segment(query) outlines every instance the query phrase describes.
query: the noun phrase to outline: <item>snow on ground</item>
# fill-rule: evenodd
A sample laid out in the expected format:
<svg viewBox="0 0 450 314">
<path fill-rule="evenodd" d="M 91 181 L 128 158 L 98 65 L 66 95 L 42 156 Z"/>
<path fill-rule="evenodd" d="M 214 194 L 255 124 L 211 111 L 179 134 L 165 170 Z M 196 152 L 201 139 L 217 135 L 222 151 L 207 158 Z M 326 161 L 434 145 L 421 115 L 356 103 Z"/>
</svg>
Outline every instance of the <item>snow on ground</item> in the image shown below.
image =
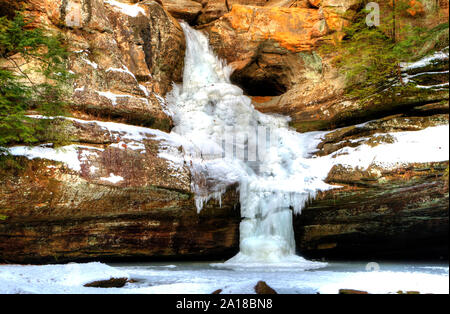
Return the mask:
<svg viewBox="0 0 450 314">
<path fill-rule="evenodd" d="M 73 293 L 103 294 L 112 293 L 155 294 L 209 294 L 218 289 L 222 289 L 224 294 L 236 293 L 253 294 L 256 283 L 261 280 L 265 281 L 279 293 L 312 293 L 335 294 L 341 289 L 350 289 L 363 290 L 372 293 L 395 293 L 400 290 L 405 291 L 418 291 L 422 293 L 449 293 L 449 265 L 439 264 L 408 264 L 380 263 L 380 271 L 366 271 L 366 263 L 332 263 L 324 270 L 302 271 L 294 269 L 275 269 L 268 267 L 264 270 L 233 270 L 212 268 L 206 262 L 201 263 L 184 263 L 166 265 L 158 263 L 136 265 L 138 266 L 115 264 L 111 266 L 100 263 L 34 266 L 26 265 L 0 265 L 0 294 L 11 293 L 42 293 L 46 294 Z M 93 281 L 110 279 L 111 278 L 130 278 L 138 281 L 134 283 L 128 283 L 122 288 L 87 288 L 82 285 Z"/>
<path fill-rule="evenodd" d="M 124 14 L 134 17 L 136 17 L 141 13 L 145 15 L 145 10 L 137 4 L 133 5 L 122 3 L 115 0 L 106 0 L 103 2 L 111 5 L 117 8 Z"/>
<path fill-rule="evenodd" d="M 266 265 L 265 269 L 256 270 L 252 269 L 231 270 L 227 268 L 219 269 L 211 266 L 207 263 L 180 263 L 173 268 L 167 269 L 165 264 L 143 264 L 139 266 L 127 266 L 117 265 L 135 279 L 139 280 L 135 286 L 131 285 L 126 286 L 130 293 L 162 293 L 175 294 L 190 293 L 194 294 L 203 293 L 209 294 L 218 289 L 223 289 L 222 294 L 254 294 L 254 287 L 258 281 L 263 280 L 280 293 L 322 293 L 333 294 L 338 293 L 339 289 L 358 289 L 374 293 L 394 293 L 399 290 L 408 291 L 419 291 L 423 293 L 449 293 L 449 270 L 448 265 L 443 264 L 435 265 L 421 264 L 379 263 L 380 270 L 373 272 L 366 270 L 368 264 L 364 262 L 338 263 L 331 262 L 328 267 L 319 270 L 303 271 L 292 268 L 275 268 Z"/>
<path fill-rule="evenodd" d="M 193 146 L 189 141 L 176 134 L 169 134 L 159 130 L 118 123 L 112 122 L 95 121 L 95 120 L 90 121 L 66 117 L 56 117 L 57 118 L 62 118 L 80 123 L 87 124 L 92 123 L 96 124 L 116 139 L 121 139 L 120 142 L 109 145 L 116 148 L 136 150 L 142 153 L 146 153 L 143 141 L 147 139 L 151 139 L 160 141 L 160 148 L 159 157 L 167 160 L 172 168 L 177 169 L 184 165 L 185 160 L 177 148 L 181 146 L 189 147 Z M 81 162 L 89 155 L 93 153 L 88 150 L 93 150 L 102 151 L 102 149 L 90 146 L 78 145 L 70 145 L 59 148 L 46 147 L 42 146 L 16 146 L 8 148 L 9 152 L 15 156 L 24 156 L 30 159 L 38 158 L 56 161 L 65 163 L 72 170 L 77 171 L 81 171 Z M 55 117 L 46 117 L 38 115 L 30 115 L 29 118 L 42 119 L 54 119 Z M 127 139 L 127 142 L 122 141 Z"/>
<path fill-rule="evenodd" d="M 37 158 L 51 160 L 65 163 L 69 168 L 75 171 L 80 171 L 81 169 L 80 161 L 78 158 L 78 147 L 75 145 L 68 145 L 70 146 L 65 146 L 59 149 L 50 148 L 50 147 L 37 146 L 33 147 L 23 146 L 17 146 L 9 148 L 10 154 L 14 156 L 24 156 L 31 160 Z"/>
<path fill-rule="evenodd" d="M 133 74 L 124 64 L 122 68 L 113 68 L 111 67 L 106 70 L 106 72 L 116 72 L 125 73 L 129 75 L 134 78 L 135 81 L 137 81 L 137 80 L 134 74 Z"/>
<path fill-rule="evenodd" d="M 107 289 L 91 288 L 85 288 L 83 285 L 94 281 L 105 280 L 112 278 L 130 278 L 127 273 L 119 269 L 97 262 L 82 264 L 71 263 L 64 265 L 47 265 L 41 266 L 19 265 L 0 265 L 0 294 L 26 294 L 30 293 L 44 294 L 51 293 L 49 294 L 76 293 L 102 293 Z"/>
<path fill-rule="evenodd" d="M 446 47 L 446 48 L 431 55 L 423 58 L 415 62 L 405 63 L 401 63 L 400 65 L 402 69 L 402 71 L 407 71 L 411 70 L 425 67 L 431 65 L 435 62 L 445 60 L 449 58 L 449 47 Z"/>
<path fill-rule="evenodd" d="M 411 131 L 392 133 L 387 133 L 393 137 L 395 142 L 391 144 L 383 144 L 373 147 L 365 144 L 354 148 L 348 147 L 343 148 L 334 153 L 329 157 L 323 158 L 334 164 L 341 164 L 353 167 L 360 167 L 365 169 L 372 165 L 378 165 L 387 168 L 393 168 L 410 163 L 417 163 L 436 162 L 449 160 L 449 125 L 443 125 L 441 126 L 431 127 L 418 131 Z M 373 136 L 382 135 L 381 133 Z"/>
<path fill-rule="evenodd" d="M 118 183 L 124 180 L 124 178 L 120 176 L 117 176 L 112 173 L 111 172 L 109 177 L 100 178 L 99 180 L 102 181 L 106 181 L 110 182 L 114 184 Z"/>
<path fill-rule="evenodd" d="M 69 168 L 75 171 L 81 171 L 81 161 L 87 160 L 87 157 L 94 154 L 98 154 L 94 151 L 103 151 L 102 149 L 94 147 L 82 145 L 69 145 L 58 148 L 46 147 L 44 144 L 39 146 L 16 146 L 8 148 L 9 153 L 14 156 L 23 156 L 31 160 L 39 158 L 49 160 L 65 163 Z"/>
</svg>

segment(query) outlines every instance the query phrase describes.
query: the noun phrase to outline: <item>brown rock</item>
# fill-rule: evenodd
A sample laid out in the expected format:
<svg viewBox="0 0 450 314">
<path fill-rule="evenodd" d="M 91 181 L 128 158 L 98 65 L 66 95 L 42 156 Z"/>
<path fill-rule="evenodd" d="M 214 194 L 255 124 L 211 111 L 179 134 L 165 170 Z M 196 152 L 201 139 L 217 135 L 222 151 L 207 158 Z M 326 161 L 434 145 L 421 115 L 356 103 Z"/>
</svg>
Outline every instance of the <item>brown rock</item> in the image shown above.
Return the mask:
<svg viewBox="0 0 450 314">
<path fill-rule="evenodd" d="M 312 6 L 316 8 L 318 8 L 321 4 L 322 0 L 308 0 L 308 3 Z"/>
<path fill-rule="evenodd" d="M 352 126 L 341 128 L 326 134 L 318 147 L 317 155 L 322 156 L 328 155 L 344 147 L 356 147 L 365 144 L 369 145 L 373 147 L 382 143 L 393 143 L 393 139 L 391 135 L 382 133 L 392 133 L 406 131 L 417 131 L 434 126 L 445 125 L 449 123 L 449 119 L 448 114 L 438 114 L 434 115 L 419 117 L 399 115 L 389 116 L 378 120 L 374 120 L 358 126 Z"/>
<path fill-rule="evenodd" d="M 338 72 L 330 56 L 317 53 L 318 46 L 330 39 L 329 35 L 338 33 L 351 22 L 355 12 L 360 9 L 360 2 L 352 0 L 338 2 L 321 0 L 319 10 L 310 4 L 304 6 L 299 2 L 281 1 L 270 1 L 263 7 L 257 7 L 235 4 L 230 12 L 205 27 L 210 36 L 211 45 L 221 58 L 226 59 L 233 67 L 232 81 L 244 89 L 248 95 L 261 97 L 255 101 L 255 107 L 262 112 L 289 115 L 292 119 L 291 126 L 301 132 L 319 130 L 327 130 L 359 123 L 410 110 L 418 106 L 447 103 L 448 91 L 409 90 L 388 92 L 377 100 L 362 106 L 358 100 L 347 99 L 344 94 L 346 83 L 344 74 Z M 448 70 L 448 61 L 439 65 L 424 69 L 416 69 L 414 74 L 429 72 L 436 73 L 431 75 L 417 75 L 418 85 L 434 85 L 448 83 L 448 76 L 436 72 Z M 417 26 L 437 25 L 442 14 L 436 15 L 428 11 L 423 18 L 413 20 L 413 24 Z M 317 31 L 316 25 L 324 25 Z M 268 95 L 272 97 L 263 102 Z M 289 29 L 292 24 L 297 26 Z M 441 10 L 446 6 L 440 5 Z"/>
<path fill-rule="evenodd" d="M 6 220 L 0 220 L 0 259 L 22 263 L 67 262 L 65 261 L 169 257 L 195 257 L 226 258 L 237 252 L 239 239 L 238 233 L 240 220 L 237 193 L 232 189 L 223 196 L 221 208 L 218 201 L 210 201 L 198 215 L 191 189 L 191 175 L 188 168 L 182 166 L 176 169 L 158 155 L 162 147 L 150 136 L 140 141 L 129 141 L 122 133 L 104 129 L 93 122 L 75 123 L 66 127 L 73 136 L 72 140 L 82 144 L 77 150 L 81 168 L 79 171 L 70 170 L 64 163 L 38 159 L 32 160 L 16 157 L 16 161 L 20 163 L 21 168 L 2 169 L 0 173 L 0 215 L 8 216 Z M 141 148 L 132 148 L 138 144 Z M 107 180 L 112 177 L 119 180 Z"/>
<path fill-rule="evenodd" d="M 343 28 L 348 26 L 353 17 L 354 13 L 360 8 L 361 4 L 360 0 L 345 0 L 341 1 L 329 0 L 322 0 L 321 5 L 327 24 L 330 30 L 339 32 L 343 30 Z"/>
<path fill-rule="evenodd" d="M 191 0 L 162 0 L 163 5 L 174 17 L 178 19 L 183 19 L 189 23 L 191 23 L 196 19 L 203 7 L 200 2 L 198 2 Z"/>
<path fill-rule="evenodd" d="M 172 124 L 171 119 L 165 113 L 161 99 L 171 87 L 173 82 L 179 82 L 182 78 L 185 44 L 184 34 L 179 24 L 161 5 L 154 1 L 125 2 L 124 5 L 133 5 L 138 15 L 129 15 L 119 7 L 100 0 L 62 1 L 64 0 L 53 1 L 21 0 L 16 6 L 24 6 L 27 18 L 34 21 L 33 26 L 40 27 L 67 38 L 68 48 L 73 52 L 69 58 L 68 68 L 76 75 L 72 95 L 68 98 L 75 113 L 83 112 L 102 117 L 116 119 L 130 123 L 143 125 L 168 131 Z M 5 3 L 5 10 L 7 14 L 14 6 L 8 5 L 12 1 L 0 0 L 1 7 Z M 67 89 L 72 90 L 72 85 Z M 32 76 L 38 75 L 32 72 Z"/>
<path fill-rule="evenodd" d="M 434 90 L 409 88 L 399 91 L 395 89 L 385 92 L 382 97 L 372 100 L 363 105 L 357 100 L 349 100 L 342 94 L 345 86 L 345 81 L 341 74 L 331 67 L 328 60 L 319 58 L 308 58 L 302 75 L 304 79 L 303 84 L 297 83 L 292 85 L 291 89 L 286 93 L 265 103 L 255 103 L 255 107 L 262 112 L 280 113 L 292 117 L 291 126 L 302 132 L 317 130 L 328 130 L 347 126 L 396 114 L 403 113 L 405 118 L 410 117 L 414 119 L 421 110 L 420 115 L 430 115 L 438 113 L 448 114 L 447 104 L 448 90 Z M 448 61 L 444 60 L 441 64 L 432 68 L 435 73 L 448 69 Z M 417 69 L 415 74 L 428 72 L 430 68 Z M 439 75 L 436 79 L 442 79 Z M 427 79 L 432 82 L 432 78 Z"/>
<path fill-rule="evenodd" d="M 426 256 L 430 258 L 448 258 L 448 212 L 449 206 L 447 181 L 444 177 L 444 173 L 448 166 L 448 162 L 441 163 L 413 164 L 395 169 L 385 169 L 373 167 L 365 170 L 340 167 L 340 174 L 331 173 L 328 179 L 329 184 L 337 184 L 345 187 L 319 194 L 307 207 L 302 210 L 302 214 L 294 217 L 294 226 L 297 246 L 302 255 L 312 258 L 332 257 L 349 258 L 422 258 Z"/>
<path fill-rule="evenodd" d="M 170 17 L 169 13 L 153 1 L 144 1 L 142 3 L 149 15 L 150 26 L 148 20 L 141 18 L 137 28 L 143 41 L 143 46 L 146 62 L 154 81 L 159 82 L 154 91 L 159 94 L 164 96 L 172 87 L 173 82 L 181 82 L 184 68 L 185 42 L 184 34 L 181 27 L 175 19 Z"/>
<path fill-rule="evenodd" d="M 229 13 L 211 27 L 210 32 L 228 37 L 225 28 L 226 26 L 231 27 L 232 32 L 246 41 L 255 44 L 267 41 L 275 41 L 281 47 L 293 52 L 308 51 L 312 49 L 320 39 L 320 37 L 327 34 L 327 28 L 324 20 L 318 10 L 301 8 L 273 8 L 246 6 L 235 4 Z"/>
<path fill-rule="evenodd" d="M 219 290 L 216 290 L 210 294 L 222 294 L 220 293 L 224 290 L 221 289 L 217 289 Z"/>
<path fill-rule="evenodd" d="M 303 55 L 310 55 L 312 51 L 328 32 L 325 20 L 319 10 L 308 8 L 301 8 L 257 7 L 234 4 L 231 11 L 215 22 L 207 26 L 211 45 L 221 58 L 225 58 L 235 70 L 232 76 L 232 81 L 238 84 L 251 96 L 276 96 L 284 93 L 297 82 L 302 80 L 306 65 Z"/>
<path fill-rule="evenodd" d="M 196 23 L 200 25 L 209 23 L 220 18 L 225 14 L 231 11 L 232 7 L 237 4 L 257 6 L 263 6 L 271 2 L 267 0 L 202 0 L 203 8 L 200 15 L 197 20 Z"/>
<path fill-rule="evenodd" d="M 257 295 L 258 294 L 277 294 L 277 292 L 269 286 L 268 286 L 266 282 L 262 281 L 259 281 L 254 288 Z"/>
<path fill-rule="evenodd" d="M 364 291 L 355 290 L 349 289 L 340 289 L 339 292 L 339 294 L 344 294 L 349 295 L 347 294 L 354 295 L 362 295 L 369 294 L 368 292 Z"/>
<path fill-rule="evenodd" d="M 104 288 L 122 288 L 127 283 L 128 279 L 126 278 L 112 278 L 108 280 L 95 281 L 90 283 L 85 284 L 84 287 Z"/>
</svg>

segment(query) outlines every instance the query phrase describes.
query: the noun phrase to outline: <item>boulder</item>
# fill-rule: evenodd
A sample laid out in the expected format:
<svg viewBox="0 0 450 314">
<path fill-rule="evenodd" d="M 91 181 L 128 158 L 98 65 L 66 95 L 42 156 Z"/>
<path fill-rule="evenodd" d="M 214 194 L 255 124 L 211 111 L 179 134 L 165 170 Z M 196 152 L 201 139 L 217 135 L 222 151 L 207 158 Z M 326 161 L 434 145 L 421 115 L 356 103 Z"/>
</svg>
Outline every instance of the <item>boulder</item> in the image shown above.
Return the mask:
<svg viewBox="0 0 450 314">
<path fill-rule="evenodd" d="M 96 281 L 89 283 L 85 284 L 84 287 L 103 288 L 122 288 L 127 283 L 128 279 L 126 278 L 111 278 L 108 280 L 104 280 Z"/>
<path fill-rule="evenodd" d="M 203 7 L 200 1 L 186 0 L 162 0 L 163 5 L 175 18 L 184 20 L 188 22 L 188 23 L 192 23 L 197 17 L 200 13 Z"/>
<path fill-rule="evenodd" d="M 269 286 L 266 282 L 262 281 L 258 281 L 258 282 L 254 288 L 257 295 L 258 294 L 277 294 L 277 292 Z"/>
<path fill-rule="evenodd" d="M 339 292 L 339 294 L 348 295 L 364 295 L 369 294 L 368 292 L 364 291 L 349 289 L 340 289 Z"/>
</svg>

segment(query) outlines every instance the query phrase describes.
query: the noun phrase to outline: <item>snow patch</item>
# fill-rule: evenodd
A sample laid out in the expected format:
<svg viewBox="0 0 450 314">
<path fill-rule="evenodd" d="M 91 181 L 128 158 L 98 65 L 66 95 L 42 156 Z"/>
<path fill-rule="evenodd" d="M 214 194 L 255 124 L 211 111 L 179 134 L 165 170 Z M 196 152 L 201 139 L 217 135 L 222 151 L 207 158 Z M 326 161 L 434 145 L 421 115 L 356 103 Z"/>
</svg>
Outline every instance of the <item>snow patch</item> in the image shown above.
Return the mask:
<svg viewBox="0 0 450 314">
<path fill-rule="evenodd" d="M 116 72 L 125 73 L 131 76 L 136 82 L 137 80 L 134 74 L 133 74 L 124 64 L 122 68 L 113 68 L 111 67 L 106 70 L 106 72 Z"/>
<path fill-rule="evenodd" d="M 441 51 L 436 52 L 429 56 L 423 58 L 415 62 L 405 63 L 406 62 L 400 63 L 400 67 L 402 68 L 402 71 L 407 71 L 411 70 L 425 67 L 431 65 L 436 62 L 444 60 L 449 59 L 449 46 Z"/>
<path fill-rule="evenodd" d="M 23 156 L 31 160 L 37 158 L 51 160 L 64 163 L 71 169 L 75 171 L 80 171 L 81 167 L 80 162 L 78 158 L 78 145 L 70 145 L 57 149 L 47 147 L 37 146 L 33 147 L 23 146 L 17 146 L 8 148 L 10 154 L 14 156 Z"/>
<path fill-rule="evenodd" d="M 111 183 L 116 184 L 124 180 L 124 178 L 120 176 L 117 176 L 112 173 L 111 172 L 109 177 L 100 178 L 99 180 L 102 181 L 107 181 Z"/>
<path fill-rule="evenodd" d="M 106 3 L 118 8 L 122 13 L 132 17 L 137 17 L 140 13 L 144 15 L 145 15 L 145 10 L 137 4 L 133 5 L 122 3 L 115 0 L 104 0 L 104 3 Z"/>
<path fill-rule="evenodd" d="M 104 92 L 100 91 L 95 91 L 101 96 L 107 98 L 110 100 L 111 100 L 113 106 L 116 106 L 117 104 L 117 99 L 120 98 L 132 98 L 132 96 L 128 95 L 116 94 L 109 91 Z"/>
<path fill-rule="evenodd" d="M 142 90 L 146 97 L 150 96 L 149 95 L 149 93 L 147 89 L 144 85 L 139 84 L 139 88 Z"/>
</svg>

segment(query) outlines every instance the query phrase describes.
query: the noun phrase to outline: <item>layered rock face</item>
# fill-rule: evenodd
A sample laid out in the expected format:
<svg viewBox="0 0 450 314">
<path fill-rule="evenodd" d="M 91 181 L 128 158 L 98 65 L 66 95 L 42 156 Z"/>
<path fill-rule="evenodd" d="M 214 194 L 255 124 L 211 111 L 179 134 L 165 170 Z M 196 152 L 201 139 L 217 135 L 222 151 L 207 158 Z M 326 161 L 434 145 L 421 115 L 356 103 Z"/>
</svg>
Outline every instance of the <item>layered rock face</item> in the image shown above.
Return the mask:
<svg viewBox="0 0 450 314">
<path fill-rule="evenodd" d="M 235 253 L 238 245 L 239 208 L 237 194 L 233 189 L 223 197 L 222 206 L 212 200 L 198 215 L 191 189 L 191 175 L 187 166 L 178 167 L 159 155 L 164 150 L 177 150 L 181 148 L 166 143 L 149 129 L 136 128 L 121 124 L 70 120 L 63 127 L 74 135 L 73 141 L 84 145 L 65 147 L 58 151 L 47 147 L 41 147 L 30 150 L 26 153 L 29 158 L 21 157 L 15 160 L 20 163 L 20 168 L 3 169 L 0 175 L 1 214 L 4 220 L 0 222 L 0 255 L 3 260 L 22 263 L 61 262 L 76 260 L 95 260 L 158 257 L 186 258 L 193 257 L 199 258 L 221 256 Z M 33 159 L 34 156 L 48 159 L 52 157 L 64 163 L 50 160 Z M 44 150 L 44 155 L 33 155 L 37 150 Z M 139 140 L 135 134 L 142 136 Z"/>
<path fill-rule="evenodd" d="M 358 259 L 400 258 L 433 259 L 448 258 L 449 210 L 448 177 L 444 173 L 448 167 L 448 162 L 403 164 L 390 169 L 373 164 L 366 169 L 340 165 L 334 166 L 328 175 L 327 182 L 342 188 L 322 193 L 303 210 L 301 215 L 295 216 L 294 223 L 298 250 L 305 256 L 320 258 L 324 257 Z M 448 115 L 441 114 L 427 117 L 405 118 L 400 115 L 388 117 L 362 125 L 343 128 L 328 134 L 320 145 L 317 155 L 325 156 L 345 147 L 356 147 L 363 144 L 375 147 L 383 143 L 394 143 L 391 134 L 404 131 L 413 131 L 448 123 Z"/>
<path fill-rule="evenodd" d="M 412 166 L 392 172 L 384 171 L 379 178 L 366 177 L 345 171 L 348 177 L 345 181 L 354 183 L 357 187 L 350 187 L 323 194 L 303 211 L 302 215 L 295 218 L 297 248 L 307 257 L 328 257 L 357 259 L 394 258 L 435 259 L 448 259 L 448 226 L 449 222 L 448 213 L 449 208 L 448 187 L 442 175 L 449 163 Z"/>
<path fill-rule="evenodd" d="M 73 115 L 82 117 L 86 114 L 152 127 L 168 131 L 173 123 L 164 111 L 159 97 L 164 95 L 171 88 L 172 82 L 179 82 L 182 77 L 185 42 L 184 35 L 178 22 L 156 1 L 145 1 L 135 4 L 125 1 L 77 0 L 44 1 L 24 0 L 15 4 L 17 8 L 25 9 L 25 15 L 36 25 L 63 36 L 66 40 L 72 53 L 69 62 L 69 69 L 77 76 L 73 87 L 72 106 Z M 10 1 L 3 0 L 1 4 L 9 5 Z"/>
</svg>

